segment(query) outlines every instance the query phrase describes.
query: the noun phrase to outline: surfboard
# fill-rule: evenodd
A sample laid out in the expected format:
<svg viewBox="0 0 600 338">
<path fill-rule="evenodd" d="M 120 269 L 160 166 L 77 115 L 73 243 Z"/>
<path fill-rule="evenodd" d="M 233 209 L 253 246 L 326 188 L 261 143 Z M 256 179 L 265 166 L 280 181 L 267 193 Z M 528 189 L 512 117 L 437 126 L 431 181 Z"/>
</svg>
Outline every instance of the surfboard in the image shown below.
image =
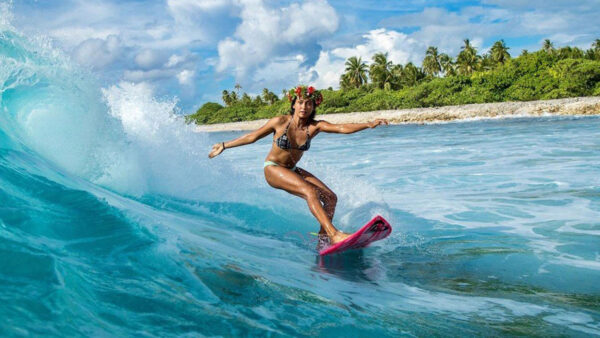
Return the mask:
<svg viewBox="0 0 600 338">
<path fill-rule="evenodd" d="M 378 215 L 371 220 L 357 231 L 344 240 L 333 245 L 327 247 L 319 251 L 319 255 L 324 256 L 343 252 L 347 250 L 364 248 L 376 241 L 386 238 L 393 231 L 391 226 L 382 216 Z"/>
</svg>

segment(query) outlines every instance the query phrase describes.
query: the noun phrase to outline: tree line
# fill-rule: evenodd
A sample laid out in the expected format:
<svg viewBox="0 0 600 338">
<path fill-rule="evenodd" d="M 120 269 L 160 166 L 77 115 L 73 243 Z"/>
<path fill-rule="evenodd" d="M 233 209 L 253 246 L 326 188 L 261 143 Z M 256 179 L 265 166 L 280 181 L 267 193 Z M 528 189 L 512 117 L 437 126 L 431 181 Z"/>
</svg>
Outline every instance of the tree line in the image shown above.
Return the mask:
<svg viewBox="0 0 600 338">
<path fill-rule="evenodd" d="M 253 98 L 251 96 L 244 92 L 240 98 L 239 91 L 242 88 L 241 85 L 236 83 L 234 87 L 235 91 L 222 90 L 222 101 L 226 106 L 230 106 L 238 104 L 261 106 L 267 104 L 273 104 L 279 101 L 279 97 L 275 94 L 266 88 L 264 88 L 261 94 Z M 284 89 L 284 96 L 286 91 Z"/>
<path fill-rule="evenodd" d="M 436 77 L 444 77 L 462 75 L 468 76 L 477 71 L 486 71 L 493 70 L 511 60 L 509 49 L 503 40 L 496 41 L 487 53 L 480 55 L 469 39 L 465 39 L 458 55 L 454 58 L 444 53 L 439 53 L 438 48 L 433 46 L 428 47 L 420 68 L 409 61 L 405 66 L 400 64 L 394 65 L 388 58 L 388 53 L 376 53 L 372 58 L 372 62 L 369 67 L 360 57 L 350 57 L 345 63 L 345 73 L 341 75 L 339 84 L 341 89 L 359 88 L 370 83 L 378 89 L 397 90 L 405 87 L 414 86 L 425 80 L 430 80 Z M 592 48 L 585 51 L 577 47 L 568 46 L 556 49 L 550 39 L 543 41 L 542 51 L 559 59 L 574 58 L 583 58 L 591 60 L 600 60 L 600 39 L 596 39 L 592 44 Z M 521 55 L 527 55 L 528 51 L 524 49 Z"/>
<path fill-rule="evenodd" d="M 389 109 L 398 109 L 474 103 L 509 101 L 519 101 L 593 95 L 600 95 L 600 39 L 596 39 L 588 50 L 568 46 L 557 48 L 547 38 L 543 43 L 540 50 L 533 52 L 523 50 L 519 56 L 513 58 L 503 40 L 496 41 L 487 53 L 480 55 L 469 39 L 465 39 L 460 51 L 454 58 L 438 51 L 437 47 L 429 46 L 420 67 L 410 62 L 403 65 L 391 63 L 386 53 L 375 53 L 369 66 L 359 57 L 351 57 L 346 60 L 344 73 L 339 77 L 340 91 L 329 88 L 322 90 L 324 101 L 319 107 L 318 114 Z M 272 117 L 286 112 L 290 108 L 283 89 L 281 98 L 265 87 L 260 95 L 252 97 L 246 93 L 240 94 L 241 85 L 236 84 L 234 90 L 222 92 L 223 105 L 212 102 L 206 103 L 193 114 L 186 116 L 187 121 L 199 124 L 240 121 Z"/>
</svg>

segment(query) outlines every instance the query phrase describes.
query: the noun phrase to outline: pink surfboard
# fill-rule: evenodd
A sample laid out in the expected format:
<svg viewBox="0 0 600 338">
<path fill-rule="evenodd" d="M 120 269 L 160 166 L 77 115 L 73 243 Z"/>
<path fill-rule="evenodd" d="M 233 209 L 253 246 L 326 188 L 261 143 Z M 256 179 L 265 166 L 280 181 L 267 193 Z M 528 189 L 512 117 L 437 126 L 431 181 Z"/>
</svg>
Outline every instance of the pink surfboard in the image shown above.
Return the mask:
<svg viewBox="0 0 600 338">
<path fill-rule="evenodd" d="M 357 249 L 366 247 L 373 242 L 386 238 L 392 231 L 392 226 L 381 216 L 379 215 L 375 217 L 361 228 L 343 241 L 335 244 L 324 249 L 318 252 L 321 256 L 338 253 L 352 249 Z"/>
</svg>

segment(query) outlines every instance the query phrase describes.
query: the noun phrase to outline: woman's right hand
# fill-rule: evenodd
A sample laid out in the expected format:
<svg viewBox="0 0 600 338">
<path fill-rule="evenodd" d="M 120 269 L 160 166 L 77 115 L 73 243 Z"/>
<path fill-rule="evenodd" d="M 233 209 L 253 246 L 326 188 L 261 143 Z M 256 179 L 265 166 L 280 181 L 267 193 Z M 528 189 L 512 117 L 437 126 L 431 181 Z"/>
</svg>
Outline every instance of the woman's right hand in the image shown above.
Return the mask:
<svg viewBox="0 0 600 338">
<path fill-rule="evenodd" d="M 224 151 L 224 143 L 216 143 L 218 144 L 214 144 L 211 151 L 208 156 L 210 158 L 212 158 L 220 154 Z"/>
</svg>

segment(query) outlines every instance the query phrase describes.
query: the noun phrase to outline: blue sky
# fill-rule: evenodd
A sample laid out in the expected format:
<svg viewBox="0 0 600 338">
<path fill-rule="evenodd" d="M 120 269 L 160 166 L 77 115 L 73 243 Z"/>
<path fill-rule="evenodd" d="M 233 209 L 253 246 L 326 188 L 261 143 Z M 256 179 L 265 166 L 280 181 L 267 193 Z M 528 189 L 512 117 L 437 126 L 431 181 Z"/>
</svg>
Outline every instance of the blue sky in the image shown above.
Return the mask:
<svg viewBox="0 0 600 338">
<path fill-rule="evenodd" d="M 235 83 L 240 83 L 244 91 L 256 95 L 266 87 L 278 94 L 284 89 L 300 83 L 314 85 L 320 88 L 337 87 L 346 57 L 361 56 L 367 63 L 375 52 L 386 52 L 394 63 L 420 63 L 428 46 L 437 46 L 440 51 L 455 56 L 466 37 L 483 53 L 498 39 L 504 39 L 513 55 L 519 55 L 522 49 L 537 50 L 546 37 L 558 47 L 568 45 L 589 48 L 594 39 L 600 38 L 600 0 L 527 0 L 435 1 L 333 0 L 282 1 L 262 0 L 169 0 L 153 1 L 131 0 L 57 0 L 53 1 L 15 0 L 12 5 L 13 25 L 26 34 L 47 36 L 74 61 L 96 73 L 105 87 L 122 81 L 149 84 L 158 96 L 177 96 L 184 113 L 190 113 L 207 101 L 219 102 L 222 89 L 231 90 Z"/>
</svg>

